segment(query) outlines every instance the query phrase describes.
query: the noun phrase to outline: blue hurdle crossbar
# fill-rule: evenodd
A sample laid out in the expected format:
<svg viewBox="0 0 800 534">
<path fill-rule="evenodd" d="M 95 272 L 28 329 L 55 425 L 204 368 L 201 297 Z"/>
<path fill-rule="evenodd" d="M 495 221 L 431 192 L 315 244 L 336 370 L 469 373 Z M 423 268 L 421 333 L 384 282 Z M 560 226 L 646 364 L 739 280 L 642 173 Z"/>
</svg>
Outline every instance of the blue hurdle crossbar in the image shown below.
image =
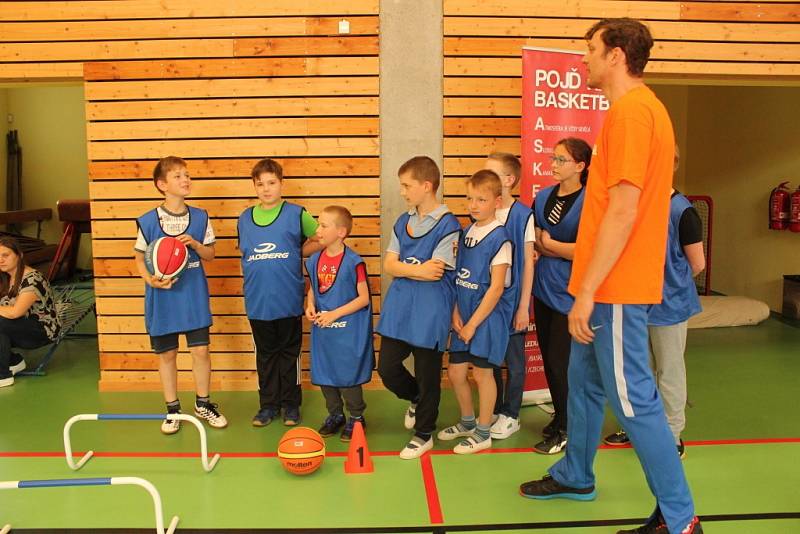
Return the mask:
<svg viewBox="0 0 800 534">
<path fill-rule="evenodd" d="M 19 489 L 94 486 L 117 485 L 137 485 L 147 490 L 152 498 L 154 506 L 157 534 L 173 534 L 179 521 L 178 515 L 173 517 L 166 531 L 164 529 L 162 504 L 159 492 L 149 481 L 138 477 L 113 477 L 107 478 L 61 479 L 14 481 L 0 481 L 0 490 L 7 489 Z M 6 525 L 0 530 L 0 534 L 6 534 L 11 529 L 10 525 Z"/>
<path fill-rule="evenodd" d="M 164 413 L 158 414 L 79 414 L 72 417 L 65 424 L 63 433 L 66 461 L 71 469 L 78 470 L 93 456 L 94 451 L 90 450 L 76 463 L 73 461 L 70 433 L 72 425 L 79 421 L 109 421 L 113 420 L 120 421 L 143 420 L 162 420 L 166 417 Z M 169 418 L 190 422 L 197 428 L 200 436 L 201 454 L 201 462 L 206 473 L 212 471 L 220 458 L 220 454 L 215 454 L 209 462 L 206 430 L 200 421 L 194 416 L 183 414 L 170 414 Z"/>
</svg>

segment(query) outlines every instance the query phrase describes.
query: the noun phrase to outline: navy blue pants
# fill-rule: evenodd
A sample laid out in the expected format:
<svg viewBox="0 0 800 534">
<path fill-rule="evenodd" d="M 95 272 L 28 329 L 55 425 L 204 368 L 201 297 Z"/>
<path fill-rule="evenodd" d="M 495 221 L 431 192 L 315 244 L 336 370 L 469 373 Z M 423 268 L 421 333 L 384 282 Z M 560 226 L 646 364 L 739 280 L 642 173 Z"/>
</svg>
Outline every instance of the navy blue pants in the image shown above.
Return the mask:
<svg viewBox="0 0 800 534">
<path fill-rule="evenodd" d="M 505 357 L 505 362 L 507 369 L 507 378 L 503 386 L 502 373 L 499 368 L 494 370 L 494 375 L 497 388 L 497 399 L 494 413 L 518 419 L 522 402 L 525 377 L 525 356 L 524 351 L 525 333 L 517 333 L 510 335 Z"/>
<path fill-rule="evenodd" d="M 38 348 L 50 343 L 51 341 L 47 336 L 44 327 L 35 318 L 29 317 L 23 317 L 15 319 L 9 319 L 0 317 L 0 379 L 11 377 L 12 373 L 9 369 L 12 347 L 16 347 L 24 349 L 33 349 Z"/>
</svg>

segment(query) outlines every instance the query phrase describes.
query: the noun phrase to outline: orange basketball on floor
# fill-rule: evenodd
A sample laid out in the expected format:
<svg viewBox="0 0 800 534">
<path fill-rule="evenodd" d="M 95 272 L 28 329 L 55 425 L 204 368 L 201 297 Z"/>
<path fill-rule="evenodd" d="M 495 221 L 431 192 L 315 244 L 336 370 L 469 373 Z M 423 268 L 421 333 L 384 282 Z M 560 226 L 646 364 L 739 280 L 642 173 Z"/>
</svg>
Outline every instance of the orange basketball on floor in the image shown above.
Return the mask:
<svg viewBox="0 0 800 534">
<path fill-rule="evenodd" d="M 277 454 L 284 468 L 289 472 L 296 475 L 305 475 L 315 472 L 322 464 L 325 457 L 325 446 L 324 439 L 313 429 L 306 427 L 297 427 L 287 431 L 282 437 L 279 443 Z"/>
</svg>

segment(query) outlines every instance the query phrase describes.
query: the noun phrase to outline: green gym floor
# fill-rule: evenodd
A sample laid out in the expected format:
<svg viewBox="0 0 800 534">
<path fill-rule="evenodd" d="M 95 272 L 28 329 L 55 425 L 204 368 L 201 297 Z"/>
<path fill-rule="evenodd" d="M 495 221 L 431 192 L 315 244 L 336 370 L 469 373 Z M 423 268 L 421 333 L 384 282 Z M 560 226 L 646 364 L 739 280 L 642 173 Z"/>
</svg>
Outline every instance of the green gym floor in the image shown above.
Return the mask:
<svg viewBox="0 0 800 534">
<path fill-rule="evenodd" d="M 633 450 L 600 448 L 596 461 L 598 499 L 588 503 L 562 500 L 534 501 L 518 496 L 519 483 L 541 476 L 556 459 L 529 452 L 550 416 L 535 406 L 522 409 L 522 430 L 506 441 L 497 441 L 493 451 L 465 457 L 453 455 L 443 443 L 421 460 L 403 461 L 396 454 L 410 436 L 401 425 L 405 404 L 384 391 L 367 391 L 367 436 L 375 467 L 372 474 L 345 475 L 343 468 L 347 448 L 336 436 L 327 440 L 329 454 L 319 472 L 303 478 L 285 472 L 274 455 L 278 439 L 286 429 L 279 421 L 259 430 L 249 425 L 257 403 L 256 392 L 223 392 L 212 395 L 231 424 L 224 430 L 208 429 L 210 451 L 223 453 L 213 473 L 204 473 L 198 457 L 199 441 L 194 427 L 185 425 L 175 436 L 162 436 L 157 421 L 76 423 L 72 433 L 74 451 L 96 450 L 96 457 L 78 472 L 70 471 L 63 457 L 62 428 L 68 417 L 80 413 L 154 413 L 164 407 L 159 393 L 98 393 L 97 345 L 94 339 L 73 339 L 63 342 L 46 377 L 19 377 L 13 387 L 0 389 L 0 481 L 94 477 L 139 476 L 152 482 L 161 494 L 166 524 L 173 515 L 181 517 L 177 532 L 486 532 L 605 533 L 642 522 L 655 505 Z M 800 420 L 796 404 L 800 395 L 800 328 L 770 318 L 760 326 L 690 331 L 687 355 L 690 407 L 687 412 L 685 468 L 706 533 L 800 533 Z M 153 532 L 155 523 L 150 497 L 140 488 L 123 486 L 0 490 L 0 528 L 10 523 L 16 532 Z M 317 429 L 325 414 L 321 393 L 305 391 L 302 423 Z M 458 418 L 452 392 L 444 391 L 439 425 L 449 424 Z M 605 432 L 617 430 L 612 415 L 605 423 Z M 191 406 L 192 393 L 181 393 L 184 406 Z"/>
</svg>

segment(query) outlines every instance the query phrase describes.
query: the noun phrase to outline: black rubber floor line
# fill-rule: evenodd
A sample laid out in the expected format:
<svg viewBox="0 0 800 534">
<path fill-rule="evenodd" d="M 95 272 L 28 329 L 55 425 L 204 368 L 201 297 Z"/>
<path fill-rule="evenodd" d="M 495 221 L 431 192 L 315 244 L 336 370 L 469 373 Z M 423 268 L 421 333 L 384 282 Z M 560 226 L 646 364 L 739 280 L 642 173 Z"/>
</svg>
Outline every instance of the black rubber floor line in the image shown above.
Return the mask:
<svg viewBox="0 0 800 534">
<path fill-rule="evenodd" d="M 647 518 L 626 518 L 620 519 L 573 521 L 455 525 L 432 525 L 408 527 L 359 527 L 325 528 L 281 528 L 277 529 L 263 528 L 231 529 L 198 529 L 182 528 L 178 525 L 177 534 L 209 534 L 213 533 L 230 534 L 391 534 L 414 533 L 446 534 L 448 532 L 471 532 L 513 530 L 540 530 L 544 529 L 639 525 L 645 522 Z M 13 529 L 11 533 L 29 534 L 152 534 L 154 528 L 138 529 L 113 528 L 103 529 Z M 726 522 L 735 521 L 800 519 L 800 512 L 776 513 L 722 514 L 699 516 L 703 522 Z"/>
</svg>

